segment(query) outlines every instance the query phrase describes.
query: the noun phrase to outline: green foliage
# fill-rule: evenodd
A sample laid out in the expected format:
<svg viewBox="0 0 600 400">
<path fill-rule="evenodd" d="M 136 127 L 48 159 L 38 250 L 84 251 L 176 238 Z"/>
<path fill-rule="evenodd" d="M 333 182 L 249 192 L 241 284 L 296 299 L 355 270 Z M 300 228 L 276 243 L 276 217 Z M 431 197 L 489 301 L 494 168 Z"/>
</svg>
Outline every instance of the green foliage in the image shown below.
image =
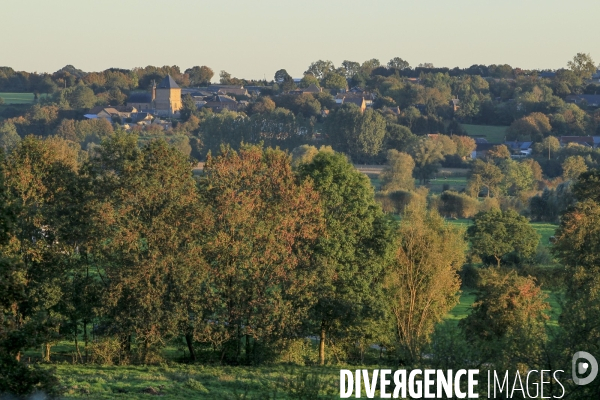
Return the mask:
<svg viewBox="0 0 600 400">
<path fill-rule="evenodd" d="M 468 188 L 471 195 L 475 197 L 478 197 L 481 190 L 486 189 L 487 198 L 491 195 L 496 196 L 500 193 L 500 183 L 503 181 L 504 177 L 502 170 L 490 161 L 485 162 L 477 158 L 472 165 L 472 170 L 468 182 Z"/>
<path fill-rule="evenodd" d="M 579 156 L 570 156 L 565 159 L 562 165 L 563 173 L 563 177 L 567 180 L 573 180 L 577 179 L 580 175 L 588 170 L 588 168 L 583 157 Z"/>
<path fill-rule="evenodd" d="M 133 334 L 138 351 L 134 354 L 141 362 L 149 362 L 155 347 L 160 347 L 165 337 L 180 332 L 181 325 L 187 322 L 197 303 L 197 292 L 193 288 L 202 284 L 204 269 L 196 235 L 208 226 L 203 208 L 197 207 L 198 194 L 189 164 L 183 155 L 162 141 L 155 141 L 138 150 L 136 136 L 118 133 L 105 141 L 91 167 L 91 173 L 95 182 L 93 188 L 94 203 L 90 207 L 90 232 L 85 249 L 95 261 L 104 284 L 103 301 L 100 310 L 110 318 L 109 331 L 119 335 L 128 342 Z"/>
<path fill-rule="evenodd" d="M 22 138 L 18 134 L 16 128 L 14 124 L 9 122 L 2 122 L 0 125 L 0 147 L 2 147 L 5 152 L 9 152 L 18 145 Z"/>
<path fill-rule="evenodd" d="M 573 185 L 573 194 L 579 201 L 583 201 L 589 199 L 594 201 L 600 204 L 600 169 L 597 169 L 582 173 L 578 178 L 577 182 Z"/>
<path fill-rule="evenodd" d="M 512 210 L 502 211 L 496 209 L 486 212 L 482 212 L 476 215 L 474 219 L 473 225 L 468 228 L 467 235 L 471 242 L 471 251 L 485 261 L 495 260 L 498 266 L 500 266 L 501 260 L 506 258 L 509 254 L 516 256 L 518 261 L 526 260 L 534 255 L 538 244 L 540 236 L 535 231 L 529 224 L 526 218 L 521 216 Z"/>
<path fill-rule="evenodd" d="M 466 246 L 461 229 L 448 224 L 434 211 L 425 211 L 424 207 L 414 206 L 406 209 L 402 217 L 397 233 L 394 256 L 388 269 L 385 284 L 386 291 L 385 298 L 394 322 L 393 329 L 398 346 L 401 363 L 412 362 L 420 359 L 422 347 L 428 342 L 435 326 L 458 302 L 457 294 L 460 287 L 460 280 L 457 273 L 464 263 Z"/>
<path fill-rule="evenodd" d="M 381 151 L 384 138 L 386 134 L 386 121 L 379 113 L 369 108 L 363 112 L 355 105 L 345 105 L 330 114 L 326 120 L 324 126 L 325 130 L 328 134 L 334 149 L 344 152 L 351 156 L 355 161 L 370 159 Z"/>
<path fill-rule="evenodd" d="M 412 157 L 415 163 L 415 177 L 419 179 L 422 183 L 426 180 L 431 178 L 439 169 L 440 165 L 439 164 L 444 158 L 444 150 L 442 141 L 436 141 L 425 137 L 419 139 L 413 143 L 408 152 Z"/>
<path fill-rule="evenodd" d="M 313 261 L 312 246 L 322 230 L 323 209 L 319 203 L 319 193 L 308 180 L 299 182 L 292 171 L 287 154 L 277 150 L 245 146 L 238 152 L 225 147 L 220 155 L 207 161 L 200 187 L 200 195 L 214 217 L 214 225 L 206 231 L 204 252 L 208 265 L 207 285 L 203 291 L 204 306 L 202 322 L 198 321 L 193 334 L 199 340 L 217 345 L 227 361 L 241 362 L 239 343 L 244 337 L 246 348 L 246 363 L 259 363 L 270 358 L 268 346 L 278 339 L 293 337 L 315 301 L 316 270 L 310 267 Z"/>
<path fill-rule="evenodd" d="M 393 150 L 388 150 L 386 166 L 380 175 L 380 179 L 382 183 L 382 190 L 387 191 L 410 190 L 414 189 L 414 180 L 412 175 L 415 164 L 411 156 L 405 153 L 402 153 L 392 149 Z"/>
<path fill-rule="evenodd" d="M 542 358 L 542 344 L 546 338 L 545 323 L 548 319 L 546 312 L 550 307 L 546 300 L 546 296 L 532 278 L 519 276 L 516 271 L 490 267 L 481 270 L 476 298 L 471 312 L 468 317 L 459 322 L 459 326 L 463 329 L 469 342 L 477 347 L 481 353 L 479 357 L 483 361 L 493 362 L 497 369 L 512 369 L 526 366 L 530 368 L 537 367 L 544 362 Z"/>
<path fill-rule="evenodd" d="M 455 218 L 471 218 L 479 211 L 479 201 L 466 194 L 452 191 L 444 191 L 440 196 L 440 203 L 438 210 L 442 215 Z"/>
<path fill-rule="evenodd" d="M 314 291 L 317 302 L 312 310 L 311 329 L 321 333 L 321 342 L 320 363 L 325 362 L 324 343 L 327 334 L 341 339 L 351 334 L 353 328 L 360 327 L 368 317 L 374 318 L 377 312 L 376 305 L 382 293 L 381 288 L 376 285 L 378 277 L 383 273 L 384 263 L 389 247 L 389 229 L 380 207 L 375 202 L 372 188 L 367 177 L 355 169 L 342 154 L 320 152 L 313 159 L 312 163 L 299 165 L 298 171 L 301 178 L 312 181 L 321 198 L 325 221 L 324 233 L 318 237 L 314 257 L 314 263 L 319 279 L 314 285 Z"/>
</svg>

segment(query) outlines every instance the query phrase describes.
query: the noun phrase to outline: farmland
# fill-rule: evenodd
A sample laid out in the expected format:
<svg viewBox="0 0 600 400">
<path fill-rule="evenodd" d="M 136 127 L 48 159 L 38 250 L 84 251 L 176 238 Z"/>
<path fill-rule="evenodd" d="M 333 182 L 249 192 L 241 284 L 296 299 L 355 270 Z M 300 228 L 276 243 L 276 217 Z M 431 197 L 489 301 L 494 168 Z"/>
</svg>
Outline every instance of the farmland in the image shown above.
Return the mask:
<svg viewBox="0 0 600 400">
<path fill-rule="evenodd" d="M 469 136 L 478 137 L 482 137 L 486 138 L 489 143 L 504 143 L 506 134 L 507 126 L 496 126 L 480 125 L 462 124 L 463 127 L 467 132 Z"/>
<path fill-rule="evenodd" d="M 4 101 L 5 104 L 33 104 L 35 100 L 33 93 L 12 93 L 0 92 L 0 96 Z"/>
</svg>

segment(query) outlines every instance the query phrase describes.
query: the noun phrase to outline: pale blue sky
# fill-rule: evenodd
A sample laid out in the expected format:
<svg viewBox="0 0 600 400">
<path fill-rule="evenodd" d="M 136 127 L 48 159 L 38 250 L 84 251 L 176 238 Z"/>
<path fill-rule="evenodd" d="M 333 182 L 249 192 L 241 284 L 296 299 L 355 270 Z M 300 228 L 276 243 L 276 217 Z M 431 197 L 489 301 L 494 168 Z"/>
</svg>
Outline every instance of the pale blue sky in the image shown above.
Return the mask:
<svg viewBox="0 0 600 400">
<path fill-rule="evenodd" d="M 0 0 L 0 66 L 10 66 L 18 70 L 52 72 L 69 63 L 85 71 L 97 71 L 112 67 L 128 68 L 150 65 L 177 65 L 183 70 L 195 65 L 209 65 L 217 73 L 223 69 L 238 77 L 271 79 L 276 70 L 283 68 L 298 78 L 311 62 L 320 59 L 331 59 L 337 66 L 345 59 L 361 62 L 376 57 L 383 63 L 398 55 L 414 66 L 424 62 L 447 67 L 505 63 L 522 68 L 561 68 L 578 52 L 590 53 L 600 62 L 600 43 L 598 33 L 598 19 L 600 15 L 600 0 L 279 0 L 165 0 Z"/>
</svg>

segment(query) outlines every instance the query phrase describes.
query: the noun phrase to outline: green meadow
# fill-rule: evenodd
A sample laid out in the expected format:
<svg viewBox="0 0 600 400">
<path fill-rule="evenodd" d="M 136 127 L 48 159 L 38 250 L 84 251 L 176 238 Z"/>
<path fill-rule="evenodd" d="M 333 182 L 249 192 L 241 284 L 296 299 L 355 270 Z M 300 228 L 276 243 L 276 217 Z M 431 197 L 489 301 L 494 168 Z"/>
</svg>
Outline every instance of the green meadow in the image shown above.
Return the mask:
<svg viewBox="0 0 600 400">
<path fill-rule="evenodd" d="M 34 103 L 34 93 L 14 93 L 0 92 L 0 97 L 3 99 L 5 104 L 30 104 Z"/>
<path fill-rule="evenodd" d="M 462 124 L 463 128 L 467 131 L 468 136 L 479 137 L 485 137 L 489 143 L 504 143 L 506 134 L 507 126 L 496 126 L 482 125 Z"/>
</svg>

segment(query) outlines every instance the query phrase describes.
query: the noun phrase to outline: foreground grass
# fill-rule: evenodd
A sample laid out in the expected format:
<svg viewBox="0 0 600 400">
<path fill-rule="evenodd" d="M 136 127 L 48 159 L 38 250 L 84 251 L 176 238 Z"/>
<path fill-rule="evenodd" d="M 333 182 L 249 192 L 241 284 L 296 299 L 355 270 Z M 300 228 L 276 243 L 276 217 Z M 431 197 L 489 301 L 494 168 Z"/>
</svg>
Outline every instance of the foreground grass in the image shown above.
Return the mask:
<svg viewBox="0 0 600 400">
<path fill-rule="evenodd" d="M 468 132 L 466 133 L 470 136 L 485 137 L 489 143 L 504 143 L 505 139 L 507 126 L 494 126 L 482 125 L 462 124 L 463 128 Z"/>
<path fill-rule="evenodd" d="M 88 398 L 99 399 L 144 399 L 151 395 L 160 396 L 165 399 L 287 399 L 330 399 L 339 398 L 339 367 L 287 367 L 283 366 L 267 367 L 243 367 L 188 365 L 179 364 L 154 366 L 119 366 L 73 365 L 62 364 L 55 367 L 65 391 L 64 399 Z"/>
</svg>

